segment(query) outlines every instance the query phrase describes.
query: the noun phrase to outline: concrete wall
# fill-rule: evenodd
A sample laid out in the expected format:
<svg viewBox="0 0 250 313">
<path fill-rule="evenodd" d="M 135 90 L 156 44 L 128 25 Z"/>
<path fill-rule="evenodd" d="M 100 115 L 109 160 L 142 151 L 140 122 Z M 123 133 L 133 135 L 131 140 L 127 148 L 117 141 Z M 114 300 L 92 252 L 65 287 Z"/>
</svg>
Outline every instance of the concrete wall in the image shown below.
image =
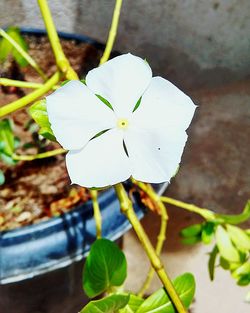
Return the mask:
<svg viewBox="0 0 250 313">
<path fill-rule="evenodd" d="M 213 85 L 247 77 L 250 71 L 250 0 L 128 0 L 124 0 L 123 5 L 119 30 L 115 48 L 122 51 L 129 51 L 146 58 L 153 67 L 156 74 L 164 75 L 187 88 L 196 86 Z M 101 41 L 105 41 L 111 20 L 112 12 L 115 0 L 49 0 L 56 24 L 59 30 L 82 33 L 95 38 Z M 0 0 L 0 25 L 15 24 L 23 26 L 43 27 L 43 23 L 35 0 Z"/>
</svg>

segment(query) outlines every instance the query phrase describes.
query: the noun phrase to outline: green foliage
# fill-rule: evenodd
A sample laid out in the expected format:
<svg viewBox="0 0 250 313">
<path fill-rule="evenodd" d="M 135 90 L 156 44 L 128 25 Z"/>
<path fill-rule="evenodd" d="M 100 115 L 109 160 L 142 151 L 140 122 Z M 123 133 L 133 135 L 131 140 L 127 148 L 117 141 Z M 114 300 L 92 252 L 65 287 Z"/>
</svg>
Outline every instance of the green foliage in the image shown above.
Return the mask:
<svg viewBox="0 0 250 313">
<path fill-rule="evenodd" d="M 122 285 L 126 278 L 127 272 L 127 265 L 125 257 L 123 253 L 116 244 L 109 240 L 105 239 L 97 239 L 91 247 L 90 252 L 86 260 L 83 273 L 83 286 L 84 290 L 88 297 L 92 298 L 100 294 L 113 287 Z"/>
<path fill-rule="evenodd" d="M 227 224 L 226 228 L 229 235 L 232 241 L 237 248 L 238 249 L 243 252 L 247 252 L 250 251 L 250 238 L 245 231 L 236 226 L 228 225 Z"/>
<path fill-rule="evenodd" d="M 212 282 L 214 278 L 215 267 L 216 259 L 219 252 L 218 247 L 215 245 L 212 251 L 210 252 L 209 257 L 208 265 L 209 275 Z"/>
<path fill-rule="evenodd" d="M 144 301 L 136 312 L 137 313 L 175 313 L 175 310 L 165 290 L 161 288 L 150 296 Z M 192 302 L 195 292 L 195 281 L 193 275 L 189 273 L 186 273 L 174 279 L 173 284 L 179 296 L 186 308 L 188 308 Z"/>
<path fill-rule="evenodd" d="M 12 55 L 15 61 L 22 67 L 27 66 L 28 63 L 16 49 L 11 45 L 7 39 L 3 38 L 2 38 L 0 42 L 0 62 L 4 62 L 10 54 L 11 55 Z M 14 40 L 26 51 L 28 51 L 28 46 L 21 34 L 19 28 L 15 27 L 9 27 L 6 31 L 7 34 Z"/>
<path fill-rule="evenodd" d="M 13 124 L 10 120 L 6 119 L 0 121 L 0 159 L 4 162 L 9 165 L 13 165 L 17 163 L 12 158 L 15 149 L 18 144 L 19 140 L 18 139 L 14 137 L 12 124 Z"/>
<path fill-rule="evenodd" d="M 106 105 L 111 109 L 113 110 L 113 108 L 110 102 L 104 98 L 100 95 L 96 94 L 97 97 Z"/>
<path fill-rule="evenodd" d="M 2 170 L 0 170 L 0 186 L 4 184 L 5 182 L 5 176 Z"/>
<path fill-rule="evenodd" d="M 130 295 L 129 301 L 128 303 L 123 309 L 119 310 L 119 313 L 132 313 L 137 311 L 140 306 L 144 301 L 141 297 L 131 294 Z"/>
<path fill-rule="evenodd" d="M 39 134 L 48 139 L 54 141 L 56 141 L 55 137 L 51 128 L 51 126 L 49 120 L 47 110 L 46 101 L 47 100 L 43 99 L 36 102 L 30 107 L 29 112 L 29 113 L 34 120 L 39 126 L 40 127 Z"/>
<path fill-rule="evenodd" d="M 126 306 L 129 301 L 130 296 L 128 295 L 119 294 L 115 294 L 104 298 L 100 300 L 91 301 L 79 312 L 82 313 L 113 313 Z"/>
</svg>

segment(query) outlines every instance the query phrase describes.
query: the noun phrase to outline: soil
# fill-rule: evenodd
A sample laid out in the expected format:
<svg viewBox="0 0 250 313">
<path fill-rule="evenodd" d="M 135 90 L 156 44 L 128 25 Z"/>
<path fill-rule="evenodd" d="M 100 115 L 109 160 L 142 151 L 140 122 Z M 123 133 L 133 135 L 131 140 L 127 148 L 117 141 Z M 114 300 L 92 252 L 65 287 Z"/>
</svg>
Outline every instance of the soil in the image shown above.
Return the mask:
<svg viewBox="0 0 250 313">
<path fill-rule="evenodd" d="M 53 216 L 57 216 L 72 209 L 76 205 L 87 201 L 89 197 L 87 190 L 76 186 L 71 186 L 66 169 L 63 155 L 50 158 L 32 161 L 20 162 L 13 166 L 6 165 L 0 159 L 0 168 L 4 173 L 5 177 L 5 181 L 4 185 L 0 186 L 0 231 L 4 231 L 46 220 Z M 37 133 L 38 130 L 25 109 L 16 112 L 10 116 L 14 123 L 14 133 L 20 140 L 19 147 L 16 152 L 22 154 L 32 154 L 52 150 L 59 147 L 57 143 L 52 143 L 46 140 L 41 140 Z M 62 40 L 63 49 L 70 62 L 81 78 L 84 77 L 89 70 L 97 65 L 101 55 L 101 50 L 89 44 L 83 43 L 79 43 L 73 40 Z M 56 69 L 54 58 L 50 45 L 46 37 L 24 36 L 29 46 L 29 53 L 33 57 L 48 76 L 52 75 Z M 0 67 L 0 76 L 15 79 L 19 79 L 27 81 L 42 82 L 41 78 L 37 74 L 31 67 L 19 68 L 11 57 Z M 0 92 L 0 106 L 6 104 L 19 98 L 31 90 L 12 87 L 1 87 Z"/>
</svg>

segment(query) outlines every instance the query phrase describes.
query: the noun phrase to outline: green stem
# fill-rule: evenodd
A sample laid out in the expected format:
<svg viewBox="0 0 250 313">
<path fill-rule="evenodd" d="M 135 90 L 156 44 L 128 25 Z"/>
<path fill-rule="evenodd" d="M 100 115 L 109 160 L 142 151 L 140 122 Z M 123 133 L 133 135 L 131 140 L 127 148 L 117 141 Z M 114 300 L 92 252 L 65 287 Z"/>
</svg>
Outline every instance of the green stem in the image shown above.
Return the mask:
<svg viewBox="0 0 250 313">
<path fill-rule="evenodd" d="M 39 66 L 35 61 L 20 45 L 10 36 L 2 29 L 0 27 L 0 35 L 6 39 L 22 56 L 37 72 L 43 79 L 43 80 L 47 80 L 47 78 L 45 74 Z"/>
<path fill-rule="evenodd" d="M 168 295 L 176 309 L 178 313 L 185 313 L 187 312 L 178 295 L 170 279 L 164 269 L 164 267 L 159 257 L 153 247 L 139 220 L 133 209 L 132 203 L 128 197 L 126 191 L 121 183 L 114 186 L 116 193 L 120 203 L 121 208 L 121 212 L 127 217 L 136 233 L 144 249 L 147 254 L 152 266 L 163 284 Z"/>
<path fill-rule="evenodd" d="M 61 148 L 57 149 L 34 155 L 18 155 L 14 154 L 12 155 L 12 159 L 18 161 L 33 161 L 33 160 L 46 158 L 66 153 L 67 151 Z"/>
<path fill-rule="evenodd" d="M 216 219 L 216 214 L 210 210 L 203 208 L 201 208 L 192 204 L 190 204 L 177 200 L 165 196 L 161 196 L 163 197 L 160 197 L 161 201 L 184 209 L 191 212 L 196 213 L 202 216 L 205 220 L 210 221 L 215 221 Z"/>
<path fill-rule="evenodd" d="M 39 83 L 31 82 L 16 80 L 5 78 L 0 78 L 0 85 L 5 86 L 12 86 L 22 88 L 38 89 L 42 87 L 43 87 L 44 84 Z M 59 86 L 55 86 L 51 88 L 53 89 L 57 89 L 58 87 Z"/>
<path fill-rule="evenodd" d="M 117 32 L 119 21 L 120 13 L 122 4 L 122 0 L 116 0 L 112 21 L 106 46 L 102 57 L 100 61 L 100 65 L 106 62 L 109 58 L 113 47 Z"/>
<path fill-rule="evenodd" d="M 52 17 L 48 4 L 47 0 L 37 0 L 47 31 L 50 42 L 56 61 L 56 63 L 58 67 L 65 75 L 67 79 L 73 80 L 77 80 L 78 76 L 71 66 L 67 58 L 66 58 L 62 48 L 60 42 Z"/>
<path fill-rule="evenodd" d="M 102 236 L 102 218 L 98 201 L 98 194 L 97 190 L 90 189 L 90 194 L 92 199 L 93 205 L 94 217 L 96 224 L 96 235 L 97 239 L 101 238 Z"/>
<path fill-rule="evenodd" d="M 40 97 L 44 95 L 50 90 L 51 90 L 52 86 L 56 85 L 59 81 L 62 75 L 58 72 L 56 72 L 50 79 L 46 81 L 42 87 L 23 97 L 19 99 L 0 108 L 0 118 L 13 112 L 24 107 L 32 102 L 36 100 Z"/>
<path fill-rule="evenodd" d="M 167 228 L 168 216 L 167 211 L 165 206 L 160 199 L 160 198 L 154 190 L 150 184 L 144 184 L 136 181 L 136 184 L 141 187 L 146 194 L 154 201 L 156 206 L 158 207 L 158 211 L 160 215 L 161 219 L 161 222 L 159 234 L 157 238 L 157 242 L 155 250 L 158 256 L 161 254 L 164 243 L 166 239 L 166 232 Z M 151 267 L 143 284 L 138 294 L 138 296 L 143 297 L 146 291 L 149 287 L 152 281 L 154 274 L 154 269 Z M 133 182 L 135 183 L 134 179 Z"/>
</svg>

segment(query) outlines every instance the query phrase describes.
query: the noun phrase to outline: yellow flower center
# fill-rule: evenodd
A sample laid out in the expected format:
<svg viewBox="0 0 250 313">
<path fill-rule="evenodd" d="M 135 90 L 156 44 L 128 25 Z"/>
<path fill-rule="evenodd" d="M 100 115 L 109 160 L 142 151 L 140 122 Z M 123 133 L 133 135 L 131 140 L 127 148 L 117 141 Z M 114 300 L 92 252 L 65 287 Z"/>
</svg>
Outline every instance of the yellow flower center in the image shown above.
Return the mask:
<svg viewBox="0 0 250 313">
<path fill-rule="evenodd" d="M 127 119 L 118 119 L 117 123 L 117 127 L 121 129 L 127 129 L 129 124 L 129 123 Z"/>
</svg>

